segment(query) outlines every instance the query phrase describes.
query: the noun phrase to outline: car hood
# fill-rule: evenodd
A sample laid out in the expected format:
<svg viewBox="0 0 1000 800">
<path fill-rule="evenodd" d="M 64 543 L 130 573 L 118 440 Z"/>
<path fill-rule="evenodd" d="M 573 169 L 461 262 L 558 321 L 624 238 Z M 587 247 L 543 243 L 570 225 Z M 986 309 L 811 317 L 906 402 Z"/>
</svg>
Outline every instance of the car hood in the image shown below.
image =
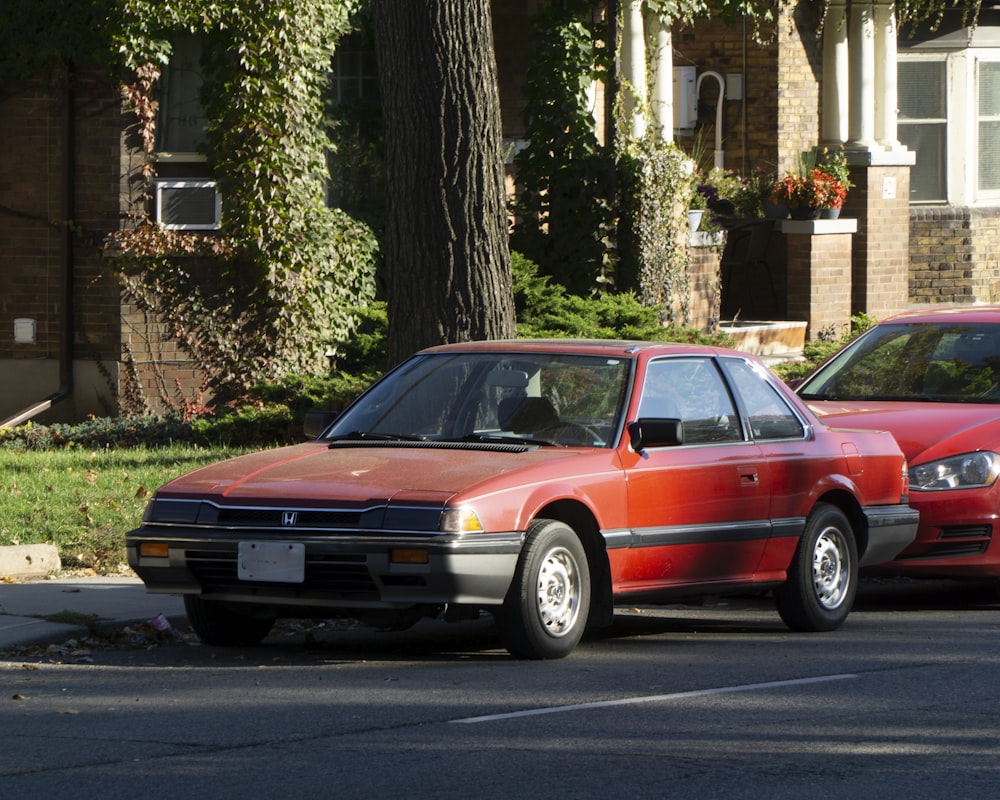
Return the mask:
<svg viewBox="0 0 1000 800">
<path fill-rule="evenodd" d="M 810 409 L 827 424 L 833 427 L 887 430 L 893 434 L 910 464 L 919 463 L 975 450 L 1000 448 L 1000 406 L 980 404 L 849 401 L 825 401 L 805 400 Z"/>
<path fill-rule="evenodd" d="M 158 496 L 211 499 L 221 504 L 264 503 L 322 505 L 334 500 L 339 505 L 367 505 L 402 497 L 434 503 L 443 503 L 451 496 L 494 479 L 517 472 L 517 483 L 530 479 L 523 474 L 555 460 L 581 456 L 581 450 L 562 448 L 505 448 L 489 449 L 484 446 L 437 446 L 403 443 L 395 446 L 382 443 L 344 444 L 310 443 L 251 454 L 202 468 L 172 481 L 159 490 Z"/>
</svg>

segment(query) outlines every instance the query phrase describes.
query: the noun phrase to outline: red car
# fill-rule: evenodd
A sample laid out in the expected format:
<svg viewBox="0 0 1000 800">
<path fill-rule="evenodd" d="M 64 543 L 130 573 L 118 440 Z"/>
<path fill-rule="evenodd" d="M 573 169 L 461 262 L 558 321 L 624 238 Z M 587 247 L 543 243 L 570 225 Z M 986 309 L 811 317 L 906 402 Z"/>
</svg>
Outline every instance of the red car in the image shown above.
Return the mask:
<svg viewBox="0 0 1000 800">
<path fill-rule="evenodd" d="M 183 593 L 191 626 L 205 642 L 219 644 L 258 643 L 277 617 L 350 617 L 379 626 L 403 626 L 430 615 L 454 620 L 491 612 L 510 653 L 527 658 L 562 658 L 574 649 L 587 624 L 610 624 L 615 603 L 661 603 L 695 595 L 773 588 L 780 617 L 794 630 L 831 630 L 843 624 L 854 600 L 859 565 L 889 560 L 913 539 L 917 516 L 907 504 L 906 462 L 893 438 L 884 432 L 830 430 L 752 356 L 707 347 L 647 343 L 526 340 L 443 346 L 420 352 L 384 376 L 311 443 L 257 453 L 195 471 L 162 487 L 149 504 L 142 526 L 126 535 L 130 564 L 152 592 Z"/>
<path fill-rule="evenodd" d="M 877 572 L 916 576 L 959 577 L 1000 576 L 1000 537 L 994 537 L 1000 506 L 1000 314 L 1000 307 L 962 307 L 910 311 L 885 320 L 846 346 L 798 387 L 799 395 L 827 424 L 892 431 L 907 457 L 910 470 L 910 502 L 921 514 L 916 540 L 893 560 L 878 566 Z"/>
</svg>

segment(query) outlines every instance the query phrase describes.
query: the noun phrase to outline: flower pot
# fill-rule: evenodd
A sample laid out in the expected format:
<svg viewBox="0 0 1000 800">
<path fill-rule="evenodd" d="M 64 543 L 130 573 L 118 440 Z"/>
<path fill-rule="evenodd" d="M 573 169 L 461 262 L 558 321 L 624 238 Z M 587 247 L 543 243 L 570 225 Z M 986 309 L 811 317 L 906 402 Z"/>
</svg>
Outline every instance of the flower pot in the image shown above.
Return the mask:
<svg viewBox="0 0 1000 800">
<path fill-rule="evenodd" d="M 822 209 L 805 206 L 798 206 L 790 209 L 790 215 L 793 220 L 814 220 L 819 218 L 821 210 Z"/>
<path fill-rule="evenodd" d="M 689 228 L 689 232 L 693 233 L 697 231 L 701 223 L 704 212 L 702 209 L 688 209 Z"/>
<path fill-rule="evenodd" d="M 827 208 L 821 209 L 820 214 L 820 219 L 829 219 L 831 220 L 839 218 L 841 209 L 839 208 Z"/>
<path fill-rule="evenodd" d="M 761 201 L 762 209 L 766 219 L 784 219 L 788 217 L 788 209 L 786 205 L 777 204 L 765 197 Z"/>
</svg>

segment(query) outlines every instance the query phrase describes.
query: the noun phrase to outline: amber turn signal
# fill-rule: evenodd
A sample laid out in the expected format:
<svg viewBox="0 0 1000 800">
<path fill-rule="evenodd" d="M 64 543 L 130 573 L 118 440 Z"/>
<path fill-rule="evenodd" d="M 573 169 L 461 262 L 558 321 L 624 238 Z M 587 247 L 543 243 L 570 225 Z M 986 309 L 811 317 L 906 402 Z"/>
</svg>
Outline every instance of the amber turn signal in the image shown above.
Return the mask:
<svg viewBox="0 0 1000 800">
<path fill-rule="evenodd" d="M 163 542 L 142 542 L 139 546 L 139 555 L 143 557 L 157 557 L 166 558 L 169 554 L 169 548 L 167 543 Z"/>
<path fill-rule="evenodd" d="M 427 564 L 429 561 L 429 556 L 427 550 L 417 549 L 395 548 L 390 550 L 390 562 L 398 564 Z"/>
</svg>

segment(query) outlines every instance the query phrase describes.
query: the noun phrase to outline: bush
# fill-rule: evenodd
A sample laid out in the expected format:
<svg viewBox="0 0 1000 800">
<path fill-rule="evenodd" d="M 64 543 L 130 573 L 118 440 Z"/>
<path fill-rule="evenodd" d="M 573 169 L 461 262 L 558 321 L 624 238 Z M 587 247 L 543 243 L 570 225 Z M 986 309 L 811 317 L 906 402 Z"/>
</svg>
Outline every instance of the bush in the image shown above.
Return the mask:
<svg viewBox="0 0 1000 800">
<path fill-rule="evenodd" d="M 567 293 L 564 287 L 539 274 L 534 263 L 515 252 L 512 256 L 513 284 L 517 317 L 517 330 L 519 338 L 570 338 L 627 339 L 711 344 L 721 346 L 731 346 L 732 340 L 724 334 L 706 334 L 694 329 L 661 326 L 658 309 L 642 305 L 633 293 L 603 294 L 593 298 L 585 298 Z"/>
</svg>

